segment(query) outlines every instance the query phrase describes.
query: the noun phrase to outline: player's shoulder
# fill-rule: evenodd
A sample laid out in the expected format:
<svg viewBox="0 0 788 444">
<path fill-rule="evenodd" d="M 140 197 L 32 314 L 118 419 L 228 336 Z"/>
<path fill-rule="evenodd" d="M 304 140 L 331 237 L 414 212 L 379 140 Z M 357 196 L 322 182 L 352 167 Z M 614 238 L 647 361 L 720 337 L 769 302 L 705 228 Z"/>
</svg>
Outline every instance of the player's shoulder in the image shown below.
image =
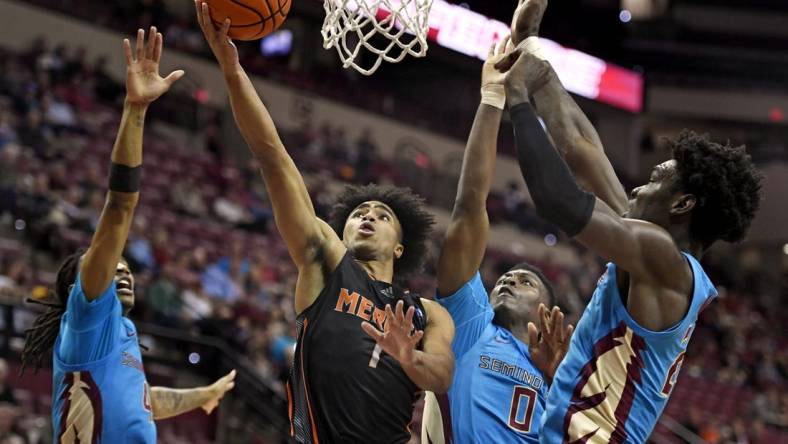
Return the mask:
<svg viewBox="0 0 788 444">
<path fill-rule="evenodd" d="M 448 318 L 449 321 L 451 321 L 451 317 L 448 311 L 439 303 L 434 300 L 422 297 L 419 297 L 418 299 L 422 306 L 429 323 L 431 319 L 435 318 L 439 321 L 444 318 Z"/>
<path fill-rule="evenodd" d="M 476 271 L 472 276 L 453 292 L 446 294 L 442 294 L 436 291 L 436 299 L 441 302 L 459 298 L 463 295 L 479 293 L 486 293 L 481 277 L 480 272 Z"/>
</svg>

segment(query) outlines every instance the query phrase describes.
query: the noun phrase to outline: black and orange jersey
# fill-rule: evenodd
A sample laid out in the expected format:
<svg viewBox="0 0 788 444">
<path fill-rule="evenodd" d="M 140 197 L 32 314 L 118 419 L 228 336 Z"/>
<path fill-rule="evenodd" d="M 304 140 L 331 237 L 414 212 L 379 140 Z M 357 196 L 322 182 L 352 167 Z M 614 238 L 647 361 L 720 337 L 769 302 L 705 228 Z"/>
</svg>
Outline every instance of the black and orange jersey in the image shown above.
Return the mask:
<svg viewBox="0 0 788 444">
<path fill-rule="evenodd" d="M 381 331 L 385 320 L 385 306 L 389 303 L 393 307 L 400 299 L 404 300 L 405 310 L 411 306 L 417 307 L 413 322 L 418 330 L 426 327 L 426 316 L 419 298 L 389 284 L 371 279 L 363 268 L 347 252 L 334 272 L 327 276 L 325 287 L 313 304 L 297 317 L 298 341 L 288 384 L 289 409 L 292 436 L 300 443 L 406 443 L 410 438 L 409 424 L 414 404 L 419 394 L 419 389 L 409 378 L 396 360 L 381 350 L 374 340 L 361 329 L 362 322 L 374 323 Z"/>
</svg>

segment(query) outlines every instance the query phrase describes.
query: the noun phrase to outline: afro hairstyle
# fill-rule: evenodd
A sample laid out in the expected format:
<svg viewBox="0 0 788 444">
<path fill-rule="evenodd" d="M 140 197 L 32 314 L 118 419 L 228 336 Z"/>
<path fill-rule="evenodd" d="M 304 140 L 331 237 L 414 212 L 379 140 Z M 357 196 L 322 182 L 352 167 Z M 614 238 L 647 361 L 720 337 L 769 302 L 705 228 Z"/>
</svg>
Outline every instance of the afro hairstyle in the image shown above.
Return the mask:
<svg viewBox="0 0 788 444">
<path fill-rule="evenodd" d="M 676 139 L 668 141 L 673 157 L 677 161 L 678 185 L 682 191 L 694 195 L 697 201 L 692 213 L 690 224 L 690 236 L 701 242 L 704 248 L 710 247 L 712 243 L 719 239 L 729 242 L 737 242 L 743 239 L 760 205 L 762 176 L 755 167 L 744 146 L 733 146 L 728 143 L 723 145 L 710 140 L 708 134 L 700 134 L 684 129 Z"/>
<path fill-rule="evenodd" d="M 427 241 L 431 233 L 434 222 L 434 217 L 426 211 L 424 199 L 408 188 L 369 184 L 364 186 L 356 185 L 348 185 L 339 196 L 333 207 L 329 219 L 329 224 L 342 239 L 346 222 L 353 210 L 363 203 L 369 201 L 379 201 L 389 206 L 395 214 L 402 228 L 402 238 L 401 242 L 404 247 L 404 254 L 394 263 L 394 271 L 395 279 L 400 281 L 408 276 L 421 270 L 427 254 Z"/>
</svg>

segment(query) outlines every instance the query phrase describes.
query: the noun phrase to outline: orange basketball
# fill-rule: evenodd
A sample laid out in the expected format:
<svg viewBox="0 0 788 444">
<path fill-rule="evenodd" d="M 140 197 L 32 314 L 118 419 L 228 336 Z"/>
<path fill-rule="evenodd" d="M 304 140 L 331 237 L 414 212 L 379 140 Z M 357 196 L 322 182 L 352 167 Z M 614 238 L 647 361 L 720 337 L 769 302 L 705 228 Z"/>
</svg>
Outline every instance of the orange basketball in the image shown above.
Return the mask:
<svg viewBox="0 0 788 444">
<path fill-rule="evenodd" d="M 210 7 L 210 15 L 216 26 L 221 26 L 226 18 L 230 17 L 231 23 L 229 34 L 232 39 L 245 40 L 254 40 L 259 39 L 273 32 L 285 21 L 291 6 L 291 0 L 207 0 Z"/>
</svg>

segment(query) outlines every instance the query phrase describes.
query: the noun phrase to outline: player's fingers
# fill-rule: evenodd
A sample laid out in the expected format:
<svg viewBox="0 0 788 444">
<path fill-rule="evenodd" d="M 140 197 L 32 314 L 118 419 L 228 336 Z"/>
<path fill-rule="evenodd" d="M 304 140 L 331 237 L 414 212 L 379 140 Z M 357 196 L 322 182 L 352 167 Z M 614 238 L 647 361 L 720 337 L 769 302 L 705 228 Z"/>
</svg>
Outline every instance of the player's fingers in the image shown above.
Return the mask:
<svg viewBox="0 0 788 444">
<path fill-rule="evenodd" d="M 133 62 L 131 47 L 129 39 L 124 39 L 122 44 L 125 57 L 127 65 L 131 65 Z"/>
<path fill-rule="evenodd" d="M 557 339 L 560 341 L 563 341 L 565 337 L 564 336 L 563 321 L 564 323 L 564 314 L 559 310 L 554 315 L 553 320 L 552 331 L 556 332 L 558 337 Z"/>
<path fill-rule="evenodd" d="M 395 317 L 390 304 L 387 304 L 385 308 L 385 320 L 386 318 L 385 325 L 385 331 L 389 331 L 392 326 L 392 323 L 398 326 L 397 322 L 396 317 Z"/>
<path fill-rule="evenodd" d="M 549 322 L 549 315 L 548 311 L 544 305 L 545 304 L 540 304 L 538 312 L 540 321 L 540 330 L 543 335 L 550 335 Z"/>
<path fill-rule="evenodd" d="M 423 330 L 416 330 L 411 337 L 411 343 L 415 345 L 419 343 L 423 337 L 425 335 L 424 334 Z"/>
<path fill-rule="evenodd" d="M 140 28 L 137 32 L 136 48 L 136 52 L 135 56 L 137 61 L 143 60 L 144 54 L 144 40 L 145 34 L 144 30 Z"/>
<path fill-rule="evenodd" d="M 176 70 L 168 75 L 164 80 L 167 84 L 169 87 L 173 84 L 178 80 L 185 75 L 185 71 L 181 70 Z"/>
<path fill-rule="evenodd" d="M 159 63 L 162 54 L 163 48 L 163 35 L 160 33 L 156 33 L 154 50 L 153 57 L 154 62 Z"/>
<path fill-rule="evenodd" d="M 227 37 L 231 26 L 231 22 L 230 18 L 226 18 L 223 23 L 221 30 L 221 35 Z"/>
<path fill-rule="evenodd" d="M 396 314 L 397 322 L 401 325 L 404 321 L 404 310 L 403 312 L 404 302 L 401 300 L 399 300 L 396 305 Z"/>
<path fill-rule="evenodd" d="M 513 49 L 514 47 L 511 36 L 510 34 L 508 37 L 507 35 L 506 43 L 504 46 L 504 53 L 507 53 Z"/>
<path fill-rule="evenodd" d="M 379 342 L 386 336 L 378 330 L 371 324 L 367 322 L 362 322 L 361 326 L 365 333 L 366 333 L 378 342 Z"/>
<path fill-rule="evenodd" d="M 497 43 L 493 42 L 490 47 L 488 53 L 488 59 L 492 57 L 495 53 L 496 44 Z"/>
<path fill-rule="evenodd" d="M 148 35 L 148 39 L 145 50 L 145 57 L 148 59 L 153 59 L 154 55 L 157 32 L 156 26 L 151 26 Z"/>
<path fill-rule="evenodd" d="M 521 50 L 516 48 L 509 54 L 495 65 L 495 68 L 501 72 L 507 72 L 518 62 L 520 58 Z"/>
<path fill-rule="evenodd" d="M 541 332 L 543 340 L 547 336 L 547 332 L 546 321 L 545 317 L 543 315 L 543 309 L 541 305 L 540 306 L 538 312 L 539 326 L 538 331 Z"/>
<path fill-rule="evenodd" d="M 204 29 L 204 25 L 202 20 L 201 7 L 201 0 L 194 0 L 195 10 L 195 11 L 199 26 L 203 29 Z"/>
<path fill-rule="evenodd" d="M 553 308 L 553 309 L 549 311 L 548 316 L 548 327 L 550 332 L 552 333 L 556 333 L 557 322 L 558 313 L 560 313 L 560 311 L 557 306 Z"/>
<path fill-rule="evenodd" d="M 233 381 L 235 378 L 237 373 L 235 369 L 234 369 L 224 377 L 230 381 Z"/>
<path fill-rule="evenodd" d="M 568 352 L 569 343 L 570 345 L 572 335 L 574 331 L 574 326 L 570 324 L 565 330 L 564 339 L 563 343 L 561 344 L 563 352 L 566 353 L 567 350 Z"/>
<path fill-rule="evenodd" d="M 412 329 L 413 325 L 413 319 L 415 312 L 415 308 L 416 307 L 412 306 L 408 308 L 408 309 L 405 316 L 404 327 L 409 331 Z"/>
<path fill-rule="evenodd" d="M 507 37 L 503 39 L 499 42 L 496 54 L 500 55 L 505 53 L 505 50 L 507 45 L 510 38 L 510 36 L 507 36 Z"/>
<path fill-rule="evenodd" d="M 533 322 L 529 322 L 527 328 L 528 328 L 529 344 L 529 349 L 537 347 L 538 341 L 538 331 L 536 326 Z"/>
<path fill-rule="evenodd" d="M 215 30 L 212 20 L 210 16 L 210 11 L 207 2 L 202 1 L 201 6 L 201 13 L 203 24 L 203 29 L 211 38 L 214 34 Z"/>
</svg>

